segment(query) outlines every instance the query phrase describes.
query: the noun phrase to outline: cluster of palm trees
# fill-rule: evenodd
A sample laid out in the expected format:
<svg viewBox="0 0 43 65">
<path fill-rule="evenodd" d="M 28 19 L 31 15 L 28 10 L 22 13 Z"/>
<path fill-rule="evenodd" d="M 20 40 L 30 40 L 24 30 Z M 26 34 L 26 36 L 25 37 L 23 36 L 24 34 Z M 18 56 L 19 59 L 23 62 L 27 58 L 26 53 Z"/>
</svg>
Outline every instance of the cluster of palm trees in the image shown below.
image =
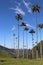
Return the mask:
<svg viewBox="0 0 43 65">
<path fill-rule="evenodd" d="M 22 22 L 20 25 L 18 22 L 18 59 L 19 57 L 19 26 L 23 27 L 23 59 L 24 57 L 24 31 L 26 31 L 26 38 L 27 50 L 27 59 L 28 57 L 28 41 L 27 37 L 28 39 L 27 34 L 28 36 L 27 32 L 29 29 L 26 23 Z M 20 17 L 20 20 L 22 20 L 22 18 L 20 14 L 17 14 L 16 19 L 19 20 L 18 18 Z M 32 33 L 32 37 L 34 32 L 34 31 L 33 28 L 31 32 L 28 33 Z"/>
<path fill-rule="evenodd" d="M 21 22 L 23 23 L 19 24 L 19 20 L 22 20 L 23 19 L 21 15 L 22 14 L 18 14 L 16 15 L 16 19 L 18 22 L 18 56 L 17 56 L 19 59 L 19 28 L 20 26 L 23 27 L 23 59 L 24 57 L 24 31 L 26 31 L 26 38 L 27 50 L 28 48 L 28 43 L 27 40 L 28 42 L 27 37 L 27 32 L 29 29 L 27 25 L 25 24 L 27 23 Z M 41 28 L 39 29 L 43 28 L 43 24 L 38 24 L 37 17 L 37 13 L 36 14 L 36 42 L 38 45 L 38 28 Z M 31 12 L 38 12 L 39 14 L 40 10 L 40 6 L 36 4 L 37 5 L 33 5 L 31 9 L 33 11 Z M 32 28 L 29 32 L 30 33 L 32 34 L 32 47 L 34 44 L 34 40 L 33 35 L 35 32 Z M 40 51 L 41 59 L 42 57 L 42 46 L 40 41 Z M 38 50 L 36 48 L 36 58 L 38 58 Z M 32 58 L 34 58 L 34 53 L 32 49 Z M 40 32 L 40 39 L 41 41 L 41 30 Z M 27 59 L 28 57 L 28 50 L 27 52 Z"/>
</svg>

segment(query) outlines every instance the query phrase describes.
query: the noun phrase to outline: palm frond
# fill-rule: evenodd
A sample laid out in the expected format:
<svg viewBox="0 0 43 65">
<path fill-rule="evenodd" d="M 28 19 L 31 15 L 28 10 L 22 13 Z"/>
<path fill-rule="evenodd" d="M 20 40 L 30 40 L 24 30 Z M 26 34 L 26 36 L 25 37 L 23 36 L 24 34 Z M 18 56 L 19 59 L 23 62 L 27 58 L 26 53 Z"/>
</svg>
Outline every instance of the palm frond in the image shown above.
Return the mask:
<svg viewBox="0 0 43 65">
<path fill-rule="evenodd" d="M 43 28 L 43 24 L 38 24 L 38 28 Z"/>
<path fill-rule="evenodd" d="M 30 33 L 34 33 L 36 32 L 32 29 L 28 32 Z"/>
<path fill-rule="evenodd" d="M 26 27 L 23 29 L 27 31 L 30 29 Z"/>
<path fill-rule="evenodd" d="M 23 22 L 19 25 L 22 26 L 26 26 L 26 23 Z"/>
</svg>

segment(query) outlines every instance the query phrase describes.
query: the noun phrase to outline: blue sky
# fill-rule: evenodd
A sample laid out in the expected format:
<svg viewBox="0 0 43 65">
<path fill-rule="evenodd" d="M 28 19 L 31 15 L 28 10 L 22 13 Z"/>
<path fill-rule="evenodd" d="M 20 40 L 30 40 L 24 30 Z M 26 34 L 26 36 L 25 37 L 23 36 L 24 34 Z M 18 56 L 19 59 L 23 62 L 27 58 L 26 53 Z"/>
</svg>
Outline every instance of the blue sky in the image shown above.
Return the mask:
<svg viewBox="0 0 43 65">
<path fill-rule="evenodd" d="M 35 24 L 36 24 L 36 20 L 35 19 L 36 19 L 36 16 L 35 16 L 36 14 L 31 12 L 31 7 L 32 7 L 32 5 L 37 4 L 42 8 L 40 9 L 40 13 L 37 13 L 38 16 L 38 23 L 43 23 L 43 0 L 0 0 L 0 45 L 3 45 L 4 46 L 4 39 L 5 39 L 5 43 L 6 45 L 5 46 L 9 48 L 14 48 L 14 44 L 13 43 L 14 43 L 14 39 L 12 35 L 14 33 L 17 35 L 15 37 L 17 37 L 18 29 L 17 29 L 17 20 L 15 19 L 15 17 L 17 13 L 20 13 L 22 16 L 23 17 L 23 20 L 22 21 L 20 21 L 20 23 L 23 22 L 27 23 L 29 25 L 28 27 L 29 27 L 29 29 L 33 28 L 35 30 L 35 27 L 36 25 Z M 28 48 L 31 48 L 32 47 L 31 35 L 28 32 L 30 32 L 28 31 L 27 33 L 28 33 Z M 22 27 L 20 27 L 20 48 L 22 48 L 22 40 L 23 40 L 22 38 L 23 38 L 22 35 L 24 33 L 22 31 L 23 28 Z M 40 41 L 40 34 L 38 34 L 38 39 Z M 34 35 L 35 38 L 34 38 L 34 42 L 36 41 L 36 35 Z M 17 48 L 17 44 L 15 39 L 15 43 Z M 43 36 L 42 36 L 42 40 L 43 40 Z M 40 31 L 43 32 L 43 30 Z M 24 39 L 26 41 L 26 38 Z M 25 42 L 25 45 L 26 45 L 26 42 Z M 31 27 L 32 26 L 32 27 Z M 25 33 L 25 32 L 24 32 Z M 25 34 L 24 34 L 25 35 Z M 41 35 L 42 35 L 42 34 Z M 26 37 L 26 36 L 25 36 Z M 35 43 L 34 43 L 35 44 Z"/>
</svg>

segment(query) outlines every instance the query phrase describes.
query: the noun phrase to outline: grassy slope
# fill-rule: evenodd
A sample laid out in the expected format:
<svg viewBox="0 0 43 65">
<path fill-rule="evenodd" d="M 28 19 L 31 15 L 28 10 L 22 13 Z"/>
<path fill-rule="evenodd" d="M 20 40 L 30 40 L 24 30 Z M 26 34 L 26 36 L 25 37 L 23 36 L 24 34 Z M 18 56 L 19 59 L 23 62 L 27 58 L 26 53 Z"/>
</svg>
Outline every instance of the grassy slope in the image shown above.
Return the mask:
<svg viewBox="0 0 43 65">
<path fill-rule="evenodd" d="M 10 58 L 10 55 L 8 53 L 1 51 L 0 52 L 0 58 Z"/>
<path fill-rule="evenodd" d="M 43 60 L 33 60 L 23 59 L 19 59 L 7 58 L 0 58 L 0 65 L 43 65 Z M 3 62 L 1 62 L 1 60 L 6 60 Z"/>
<path fill-rule="evenodd" d="M 43 59 L 35 60 L 23 59 L 18 59 L 10 58 L 10 55 L 8 53 L 0 51 L 0 65 L 43 65 Z"/>
</svg>

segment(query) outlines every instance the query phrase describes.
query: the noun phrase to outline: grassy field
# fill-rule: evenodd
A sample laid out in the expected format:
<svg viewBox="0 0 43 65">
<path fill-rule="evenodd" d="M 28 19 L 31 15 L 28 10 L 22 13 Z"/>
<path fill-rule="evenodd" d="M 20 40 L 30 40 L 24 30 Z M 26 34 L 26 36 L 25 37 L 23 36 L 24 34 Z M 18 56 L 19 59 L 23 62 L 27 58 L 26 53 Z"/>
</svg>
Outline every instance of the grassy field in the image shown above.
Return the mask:
<svg viewBox="0 0 43 65">
<path fill-rule="evenodd" d="M 10 58 L 11 57 L 8 53 L 4 51 L 0 51 L 0 58 Z"/>
<path fill-rule="evenodd" d="M 39 60 L 41 59 L 35 60 L 23 59 L 19 59 L 7 58 L 0 58 L 0 65 L 43 65 L 43 59 Z"/>
</svg>

